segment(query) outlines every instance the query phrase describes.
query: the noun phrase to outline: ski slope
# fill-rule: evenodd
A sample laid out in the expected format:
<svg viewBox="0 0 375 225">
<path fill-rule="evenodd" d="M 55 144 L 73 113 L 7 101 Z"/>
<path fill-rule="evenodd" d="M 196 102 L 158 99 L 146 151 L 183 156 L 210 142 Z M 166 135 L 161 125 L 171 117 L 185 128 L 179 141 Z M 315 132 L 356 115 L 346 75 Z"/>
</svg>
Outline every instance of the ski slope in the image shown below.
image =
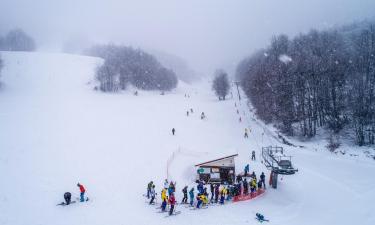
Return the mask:
<svg viewBox="0 0 375 225">
<path fill-rule="evenodd" d="M 181 189 L 186 185 L 191 185 L 195 171 L 193 164 L 203 162 L 209 155 L 239 153 L 236 163 L 237 172 L 241 172 L 246 163 L 250 163 L 250 171 L 255 170 L 258 175 L 267 169 L 259 162 L 260 148 L 265 145 L 281 145 L 271 134 L 271 128 L 258 121 L 248 109 L 244 100 L 240 102 L 235 98 L 219 102 L 212 92 L 208 81 L 192 86 L 180 82 L 179 87 L 163 96 L 155 92 L 140 91 L 138 96 L 134 96 L 130 90 L 122 93 L 108 94 L 93 91 L 95 68 L 102 63 L 102 59 L 75 55 L 46 53 L 1 52 L 5 66 L 2 72 L 0 95 L 0 225 L 69 225 L 180 224 L 257 224 L 254 218 L 256 211 L 264 214 L 271 224 L 299 225 L 304 224 L 338 224 L 345 225 L 362 224 L 366 225 L 375 224 L 375 212 L 373 208 L 375 197 L 375 162 L 364 159 L 340 157 L 324 151 L 324 146 L 315 144 L 304 148 L 285 147 L 288 153 L 293 156 L 294 164 L 300 171 L 295 175 L 280 177 L 278 189 L 268 189 L 264 195 L 250 201 L 229 204 L 201 210 L 189 210 L 181 206 L 175 207 L 183 213 L 174 217 L 164 218 L 165 214 L 156 213 L 155 206 L 147 205 L 143 196 L 148 182 L 153 179 L 159 194 L 168 169 L 169 178 L 177 181 L 177 200 L 181 200 Z M 63 200 L 63 193 L 70 190 L 74 198 L 79 196 L 77 182 L 81 182 L 86 187 L 90 202 L 73 204 L 67 207 L 55 206 Z M 251 164 L 249 155 L 252 150 L 257 150 L 257 162 Z M 245 126 L 251 129 L 248 140 L 243 137 Z M 207 120 L 200 120 L 200 112 L 206 113 Z M 194 109 L 194 114 L 186 115 L 186 110 Z M 177 135 L 171 136 L 171 130 L 174 126 Z M 236 113 L 235 103 L 239 108 L 240 115 Z M 243 122 L 238 121 L 241 114 Z"/>
</svg>

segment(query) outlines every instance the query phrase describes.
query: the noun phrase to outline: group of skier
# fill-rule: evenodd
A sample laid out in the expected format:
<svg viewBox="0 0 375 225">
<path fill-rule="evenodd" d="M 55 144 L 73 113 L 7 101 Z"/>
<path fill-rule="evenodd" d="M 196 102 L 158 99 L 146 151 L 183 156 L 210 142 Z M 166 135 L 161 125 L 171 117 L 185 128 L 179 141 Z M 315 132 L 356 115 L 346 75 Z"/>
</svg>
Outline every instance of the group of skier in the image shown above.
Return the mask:
<svg viewBox="0 0 375 225">
<path fill-rule="evenodd" d="M 251 194 L 260 188 L 266 188 L 265 181 L 265 176 L 263 171 L 258 181 L 255 172 L 254 172 L 248 177 L 246 173 L 245 176 L 238 176 L 235 184 L 229 184 L 212 183 L 206 184 L 202 181 L 197 181 L 196 192 L 194 186 L 189 189 L 189 186 L 184 186 L 182 190 L 183 197 L 180 204 L 185 204 L 194 209 L 199 209 L 203 207 L 206 207 L 211 204 L 223 204 L 227 201 L 230 201 L 234 196 Z M 174 213 L 175 206 L 177 203 L 175 194 L 176 190 L 176 182 L 169 181 L 166 179 L 163 184 L 163 188 L 161 192 L 161 212 L 166 212 L 169 204 L 169 216 Z M 149 204 L 155 204 L 156 195 L 155 186 L 152 180 L 147 186 L 147 197 L 149 200 Z M 209 186 L 210 194 L 206 191 Z M 246 179 L 250 177 L 250 182 Z"/>
<path fill-rule="evenodd" d="M 88 198 L 85 199 L 85 192 L 86 192 L 85 188 L 82 184 L 78 183 L 77 182 L 77 186 L 80 190 L 80 199 L 79 197 L 80 202 L 88 201 Z M 70 205 L 70 204 L 75 202 L 76 201 L 72 201 L 71 198 L 72 194 L 69 192 L 65 192 L 64 195 L 64 200 L 66 201 L 57 205 Z"/>
</svg>

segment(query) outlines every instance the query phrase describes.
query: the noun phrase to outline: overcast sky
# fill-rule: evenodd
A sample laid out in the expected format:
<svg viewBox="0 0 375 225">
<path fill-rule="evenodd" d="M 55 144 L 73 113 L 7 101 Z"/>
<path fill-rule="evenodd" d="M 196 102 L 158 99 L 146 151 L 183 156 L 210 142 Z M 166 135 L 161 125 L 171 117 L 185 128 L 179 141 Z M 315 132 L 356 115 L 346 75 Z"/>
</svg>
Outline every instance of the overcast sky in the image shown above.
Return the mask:
<svg viewBox="0 0 375 225">
<path fill-rule="evenodd" d="M 0 32 L 3 33 L 15 27 L 22 28 L 34 38 L 42 50 L 60 50 L 63 43 L 71 39 L 81 39 L 90 42 L 113 42 L 140 47 L 156 49 L 177 55 L 185 59 L 193 69 L 206 73 L 212 73 L 214 69 L 220 67 L 227 68 L 235 66 L 243 57 L 266 45 L 274 34 L 284 33 L 292 36 L 301 32 L 305 32 L 312 28 L 322 29 L 338 25 L 375 17 L 375 0 L 173 0 L 75 0 L 0 0 Z"/>
</svg>

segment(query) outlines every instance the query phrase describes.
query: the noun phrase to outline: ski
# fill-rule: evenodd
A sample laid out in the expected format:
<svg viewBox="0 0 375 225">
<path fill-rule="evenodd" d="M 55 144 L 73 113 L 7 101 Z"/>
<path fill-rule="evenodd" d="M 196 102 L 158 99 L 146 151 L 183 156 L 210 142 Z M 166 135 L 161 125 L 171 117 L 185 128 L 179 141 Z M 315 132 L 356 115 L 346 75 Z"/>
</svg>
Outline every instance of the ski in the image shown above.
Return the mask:
<svg viewBox="0 0 375 225">
<path fill-rule="evenodd" d="M 56 205 L 57 206 L 66 206 L 68 205 L 64 202 L 62 202 Z M 69 205 L 77 202 L 75 201 L 71 201 Z"/>
<path fill-rule="evenodd" d="M 181 213 L 181 211 L 176 211 L 171 214 L 166 215 L 165 218 L 172 216 L 175 216 Z"/>
</svg>

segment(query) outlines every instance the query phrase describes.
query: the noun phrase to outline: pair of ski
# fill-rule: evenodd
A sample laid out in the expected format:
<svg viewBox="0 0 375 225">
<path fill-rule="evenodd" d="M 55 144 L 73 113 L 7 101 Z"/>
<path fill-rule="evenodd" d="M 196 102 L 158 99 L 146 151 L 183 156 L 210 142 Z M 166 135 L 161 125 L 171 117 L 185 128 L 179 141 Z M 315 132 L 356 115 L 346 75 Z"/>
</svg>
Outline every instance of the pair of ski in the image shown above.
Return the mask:
<svg viewBox="0 0 375 225">
<path fill-rule="evenodd" d="M 77 201 L 72 201 L 68 204 L 65 203 L 67 202 L 62 202 L 56 205 L 57 206 L 65 206 L 73 204 L 79 201 L 80 202 L 79 200 L 81 199 L 77 198 L 76 197 Z M 85 200 L 84 202 L 90 201 L 89 200 L 89 199 L 87 196 Z"/>
</svg>

